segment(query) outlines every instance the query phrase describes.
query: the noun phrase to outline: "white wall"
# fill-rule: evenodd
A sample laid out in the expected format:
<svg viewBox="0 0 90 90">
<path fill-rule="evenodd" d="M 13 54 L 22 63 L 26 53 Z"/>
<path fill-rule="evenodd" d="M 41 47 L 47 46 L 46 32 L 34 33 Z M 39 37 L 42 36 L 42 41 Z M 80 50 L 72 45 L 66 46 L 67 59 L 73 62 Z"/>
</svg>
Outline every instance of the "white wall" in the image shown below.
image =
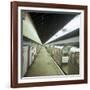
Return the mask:
<svg viewBox="0 0 90 90">
<path fill-rule="evenodd" d="M 10 1 L 12 0 L 1 0 L 0 3 L 0 62 L 1 60 L 0 65 L 0 90 L 79 90 L 77 89 L 84 90 L 90 90 L 90 70 L 88 70 L 89 72 L 88 71 L 89 75 L 88 75 L 89 77 L 89 83 L 87 84 L 70 85 L 54 86 L 42 87 L 28 88 L 14 89 L 10 88 L 9 84 L 10 86 Z M 86 4 L 84 5 L 88 4 L 89 8 L 89 16 L 88 14 L 89 18 L 88 20 L 89 24 L 90 24 L 90 0 L 29 0 L 32 1 L 39 1 L 37 2 L 41 1 L 46 2 L 59 3 L 74 4 L 79 4 L 83 5 Z M 88 29 L 89 28 L 88 34 L 90 34 L 90 25 L 89 25 Z M 89 60 L 88 62 L 90 65 L 90 59 L 90 55 L 88 56 Z M 89 39 L 88 46 L 90 46 L 90 41 Z M 90 48 L 88 48 L 89 51 L 88 52 L 90 53 Z M 90 68 L 90 66 L 89 64 L 88 68 Z M 87 37 L 90 38 L 90 35 Z"/>
<path fill-rule="evenodd" d="M 37 33 L 34 25 L 32 21 L 30 15 L 29 17 L 28 13 L 25 13 L 25 20 L 23 20 L 23 35 L 31 39 L 32 40 L 33 40 L 41 44 L 41 41 Z"/>
</svg>

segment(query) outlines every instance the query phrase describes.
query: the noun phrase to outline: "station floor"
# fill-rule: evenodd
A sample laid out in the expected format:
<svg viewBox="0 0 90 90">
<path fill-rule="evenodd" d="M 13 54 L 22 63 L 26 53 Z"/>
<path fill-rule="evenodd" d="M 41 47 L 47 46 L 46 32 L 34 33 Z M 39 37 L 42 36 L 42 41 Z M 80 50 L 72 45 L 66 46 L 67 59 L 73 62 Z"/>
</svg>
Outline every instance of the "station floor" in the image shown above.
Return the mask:
<svg viewBox="0 0 90 90">
<path fill-rule="evenodd" d="M 30 66 L 26 74 L 26 77 L 37 76 L 43 76 L 56 75 L 63 75 L 64 74 L 62 70 L 60 68 L 55 62 L 53 59 L 44 47 L 42 47 L 37 57 L 36 58 L 36 59 L 32 65 L 31 68 Z"/>
</svg>

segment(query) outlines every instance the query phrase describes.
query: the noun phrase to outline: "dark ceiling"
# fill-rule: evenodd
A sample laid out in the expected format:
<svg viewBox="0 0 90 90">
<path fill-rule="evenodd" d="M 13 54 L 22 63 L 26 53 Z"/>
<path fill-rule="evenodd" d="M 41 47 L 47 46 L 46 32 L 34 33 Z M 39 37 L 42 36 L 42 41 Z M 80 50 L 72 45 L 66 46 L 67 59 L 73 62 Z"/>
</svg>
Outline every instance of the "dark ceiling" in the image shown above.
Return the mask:
<svg viewBox="0 0 90 90">
<path fill-rule="evenodd" d="M 40 38 L 42 42 L 43 43 L 44 43 L 51 37 L 59 30 L 62 28 L 64 28 L 62 27 L 66 24 L 78 14 L 79 13 L 43 13 L 39 12 L 41 13 L 35 12 L 31 12 L 28 14 L 30 14 L 34 25 Z"/>
</svg>

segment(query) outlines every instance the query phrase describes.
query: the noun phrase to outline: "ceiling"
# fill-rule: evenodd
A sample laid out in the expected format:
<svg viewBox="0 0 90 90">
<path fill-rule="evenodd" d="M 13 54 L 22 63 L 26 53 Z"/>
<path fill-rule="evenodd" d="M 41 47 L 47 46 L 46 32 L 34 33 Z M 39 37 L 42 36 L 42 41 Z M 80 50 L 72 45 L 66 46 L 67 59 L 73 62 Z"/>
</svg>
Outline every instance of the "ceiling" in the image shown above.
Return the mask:
<svg viewBox="0 0 90 90">
<path fill-rule="evenodd" d="M 44 43 L 57 32 L 62 28 L 63 28 L 65 24 L 66 24 L 78 14 L 79 13 L 48 13 L 44 12 L 46 13 L 42 12 L 44 13 L 40 12 L 29 12 L 30 15 L 32 19 L 34 25 L 40 38 L 42 42 L 43 43 Z"/>
</svg>

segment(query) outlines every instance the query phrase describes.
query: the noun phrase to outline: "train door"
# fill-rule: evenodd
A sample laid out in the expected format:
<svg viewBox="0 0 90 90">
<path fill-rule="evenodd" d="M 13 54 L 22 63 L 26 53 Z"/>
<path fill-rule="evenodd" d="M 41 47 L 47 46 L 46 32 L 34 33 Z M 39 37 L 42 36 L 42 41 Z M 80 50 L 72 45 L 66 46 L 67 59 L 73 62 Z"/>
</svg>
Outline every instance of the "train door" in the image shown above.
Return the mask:
<svg viewBox="0 0 90 90">
<path fill-rule="evenodd" d="M 32 47 L 30 47 L 29 52 L 30 50 L 29 57 L 30 55 L 29 62 L 29 66 L 31 66 L 32 62 Z"/>
</svg>

